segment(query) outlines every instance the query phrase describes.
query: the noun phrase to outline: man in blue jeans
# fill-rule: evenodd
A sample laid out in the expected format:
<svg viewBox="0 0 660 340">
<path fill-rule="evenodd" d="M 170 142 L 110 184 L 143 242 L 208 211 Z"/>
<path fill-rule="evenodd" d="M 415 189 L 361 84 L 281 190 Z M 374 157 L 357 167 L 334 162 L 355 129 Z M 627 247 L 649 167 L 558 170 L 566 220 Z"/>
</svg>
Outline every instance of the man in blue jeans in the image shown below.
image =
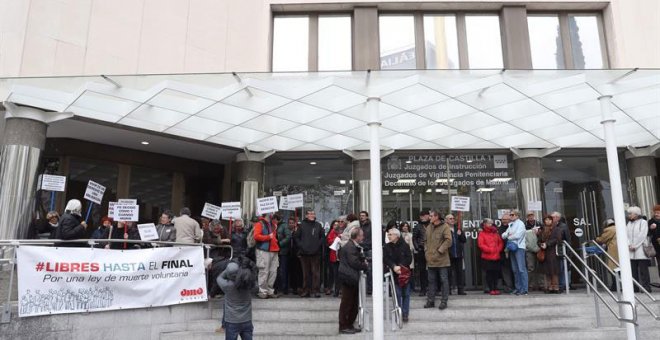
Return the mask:
<svg viewBox="0 0 660 340">
<path fill-rule="evenodd" d="M 525 224 L 520 219 L 520 212 L 517 210 L 512 210 L 510 214 L 511 218 L 511 222 L 508 229 L 502 234 L 502 238 L 507 241 L 507 247 L 510 242 L 517 244 L 517 250 L 508 252 L 510 253 L 512 270 L 514 272 L 515 284 L 515 289 L 511 294 L 520 295 L 528 295 L 528 275 L 526 265 L 526 248 L 525 235 L 526 231 Z"/>
</svg>

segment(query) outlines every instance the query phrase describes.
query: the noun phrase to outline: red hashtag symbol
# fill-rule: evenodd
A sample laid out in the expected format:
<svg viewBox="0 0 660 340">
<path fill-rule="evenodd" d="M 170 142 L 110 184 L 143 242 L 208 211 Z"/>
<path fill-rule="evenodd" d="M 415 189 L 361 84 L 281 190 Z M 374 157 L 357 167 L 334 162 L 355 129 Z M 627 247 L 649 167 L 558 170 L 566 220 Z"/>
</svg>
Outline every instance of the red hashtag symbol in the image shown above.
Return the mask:
<svg viewBox="0 0 660 340">
<path fill-rule="evenodd" d="M 44 263 L 42 262 L 38 262 L 40 263 L 37 263 L 36 267 L 36 271 L 42 271 L 44 268 Z"/>
</svg>

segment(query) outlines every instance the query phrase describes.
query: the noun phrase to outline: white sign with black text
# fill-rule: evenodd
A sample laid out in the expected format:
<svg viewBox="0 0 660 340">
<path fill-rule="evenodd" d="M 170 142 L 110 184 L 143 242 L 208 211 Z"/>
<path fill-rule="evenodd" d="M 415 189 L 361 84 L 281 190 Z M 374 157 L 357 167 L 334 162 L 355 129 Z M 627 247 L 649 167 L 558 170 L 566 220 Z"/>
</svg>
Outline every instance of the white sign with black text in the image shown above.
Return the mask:
<svg viewBox="0 0 660 340">
<path fill-rule="evenodd" d="M 159 238 L 157 230 L 154 224 L 155 223 L 148 223 L 146 224 L 138 224 L 138 229 L 140 236 L 141 240 L 146 241 L 158 240 Z"/>
<path fill-rule="evenodd" d="M 49 191 L 64 192 L 66 184 L 66 176 L 62 176 L 43 174 L 41 182 L 41 190 Z"/>
<path fill-rule="evenodd" d="M 278 205 L 277 198 L 274 196 L 270 196 L 268 197 L 260 198 L 256 199 L 257 210 L 257 214 L 259 215 L 277 212 L 278 210 Z"/>
<path fill-rule="evenodd" d="M 221 213 L 222 219 L 227 220 L 233 219 L 233 220 L 242 218 L 241 217 L 241 203 L 239 202 L 223 202 L 221 205 Z"/>
<path fill-rule="evenodd" d="M 470 209 L 470 197 L 458 196 L 452 196 L 451 205 L 451 210 L 454 211 L 469 211 Z"/>
<path fill-rule="evenodd" d="M 84 199 L 88 200 L 97 204 L 101 204 L 102 199 L 106 188 L 102 185 L 91 180 L 90 179 L 84 195 Z"/>
<path fill-rule="evenodd" d="M 117 221 L 134 222 L 139 220 L 139 205 L 124 205 L 116 204 L 114 208 L 114 219 Z"/>
<path fill-rule="evenodd" d="M 209 203 L 205 203 L 201 216 L 206 217 L 212 219 L 220 219 L 221 215 L 221 207 Z"/>
</svg>

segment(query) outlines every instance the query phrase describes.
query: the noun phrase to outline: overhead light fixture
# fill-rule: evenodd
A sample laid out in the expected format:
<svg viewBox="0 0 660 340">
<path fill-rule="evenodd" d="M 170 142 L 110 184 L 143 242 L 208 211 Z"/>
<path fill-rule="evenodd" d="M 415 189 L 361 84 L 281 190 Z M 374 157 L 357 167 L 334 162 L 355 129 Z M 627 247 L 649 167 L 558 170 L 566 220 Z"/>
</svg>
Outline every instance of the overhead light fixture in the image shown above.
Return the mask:
<svg viewBox="0 0 660 340">
<path fill-rule="evenodd" d="M 399 179 L 398 178 L 397 183 L 402 183 L 413 184 L 417 181 L 414 179 Z"/>
<path fill-rule="evenodd" d="M 447 189 L 435 189 L 435 192 L 438 193 L 445 194 L 447 193 Z M 458 194 L 457 189 L 451 189 L 450 193 L 453 194 Z M 432 193 L 433 191 L 433 189 L 428 189 L 427 188 L 426 193 Z"/>
<path fill-rule="evenodd" d="M 404 162 L 407 164 L 411 164 L 413 162 L 409 160 Z"/>
<path fill-rule="evenodd" d="M 312 165 L 317 165 L 317 162 L 313 161 L 308 164 Z"/>
<path fill-rule="evenodd" d="M 491 182 L 506 183 L 510 181 L 511 181 L 512 178 L 493 178 L 491 181 Z"/>
<path fill-rule="evenodd" d="M 562 159 L 556 159 L 556 162 L 561 162 L 564 160 Z"/>
<path fill-rule="evenodd" d="M 142 141 L 141 144 L 144 145 L 148 145 L 151 144 L 147 141 Z"/>
<path fill-rule="evenodd" d="M 495 190 L 495 188 L 479 188 L 478 187 L 477 192 L 491 192 Z"/>
<path fill-rule="evenodd" d="M 465 162 L 470 163 L 474 162 L 473 161 L 472 159 L 469 159 Z"/>
<path fill-rule="evenodd" d="M 410 191 L 410 189 L 396 189 L 392 190 L 392 193 L 409 193 Z"/>
<path fill-rule="evenodd" d="M 342 185 L 345 185 L 346 184 L 346 180 L 341 180 L 338 182 Z"/>
<path fill-rule="evenodd" d="M 350 181 L 349 179 L 349 184 L 353 185 L 352 184 L 354 183 L 352 179 Z"/>
<path fill-rule="evenodd" d="M 439 178 L 434 181 L 437 183 L 447 183 L 447 179 L 445 178 Z M 450 184 L 451 183 L 455 181 L 454 179 L 449 179 Z"/>
</svg>

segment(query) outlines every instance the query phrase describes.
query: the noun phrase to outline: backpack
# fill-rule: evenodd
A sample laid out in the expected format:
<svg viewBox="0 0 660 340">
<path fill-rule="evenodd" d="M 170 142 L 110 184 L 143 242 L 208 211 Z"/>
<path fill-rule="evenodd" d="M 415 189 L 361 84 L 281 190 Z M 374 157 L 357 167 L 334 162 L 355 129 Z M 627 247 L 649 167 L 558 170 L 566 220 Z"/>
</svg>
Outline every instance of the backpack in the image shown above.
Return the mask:
<svg viewBox="0 0 660 340">
<path fill-rule="evenodd" d="M 247 239 L 247 244 L 248 248 L 254 248 L 256 245 L 256 241 L 254 237 L 254 229 L 255 229 L 254 225 L 253 225 L 248 234 Z"/>
</svg>

